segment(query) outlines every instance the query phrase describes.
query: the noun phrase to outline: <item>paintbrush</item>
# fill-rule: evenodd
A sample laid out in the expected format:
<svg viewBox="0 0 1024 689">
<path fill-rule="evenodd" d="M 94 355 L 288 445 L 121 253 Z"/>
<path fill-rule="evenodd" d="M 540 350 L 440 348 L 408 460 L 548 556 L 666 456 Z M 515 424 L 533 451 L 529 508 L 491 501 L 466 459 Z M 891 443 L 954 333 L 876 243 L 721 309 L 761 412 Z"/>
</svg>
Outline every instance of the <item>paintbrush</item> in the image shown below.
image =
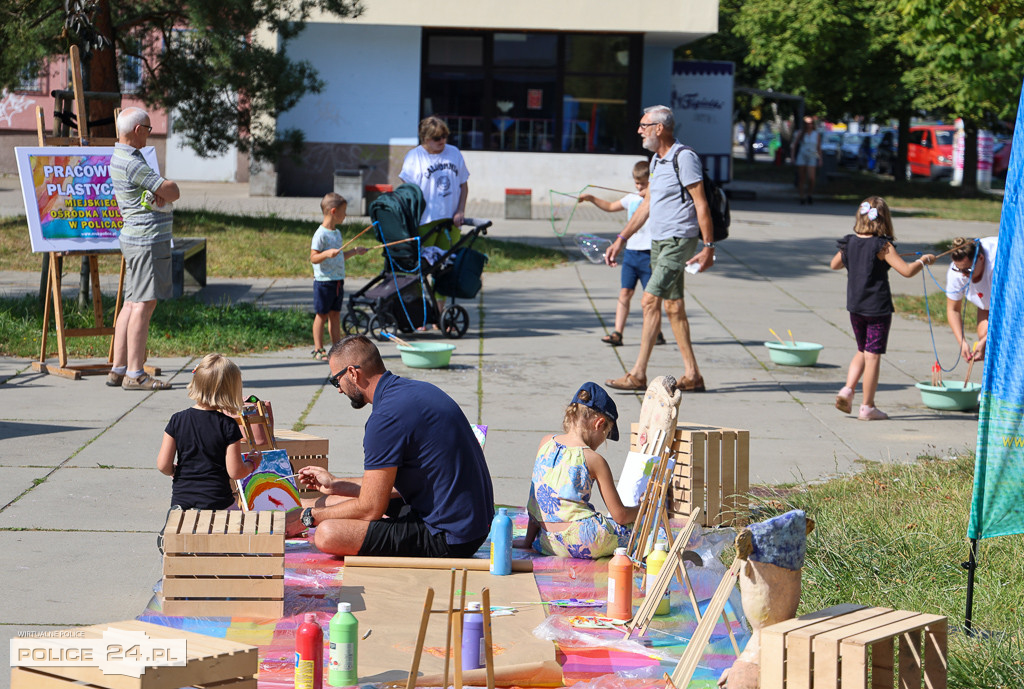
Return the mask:
<svg viewBox="0 0 1024 689">
<path fill-rule="evenodd" d="M 967 373 L 964 380 L 963 387 L 966 391 L 967 386 L 969 382 L 972 370 L 975 360 L 972 356 L 968 364 Z M 979 342 L 975 342 L 973 346 L 971 351 L 973 355 L 977 348 Z"/>
<path fill-rule="evenodd" d="M 342 245 L 342 250 L 344 250 L 353 242 L 359 237 L 370 229 L 376 225 L 376 221 L 362 230 L 357 234 L 349 240 Z"/>
<path fill-rule="evenodd" d="M 791 330 L 787 329 L 787 332 L 790 338 L 793 347 L 796 347 L 796 343 L 793 335 Z"/>
<path fill-rule="evenodd" d="M 786 342 L 779 337 L 775 331 L 771 328 L 769 328 L 770 333 L 784 346 L 788 346 Z"/>
<path fill-rule="evenodd" d="M 932 387 L 943 387 L 941 376 L 941 367 L 937 361 L 933 364 L 932 371 Z"/>
</svg>

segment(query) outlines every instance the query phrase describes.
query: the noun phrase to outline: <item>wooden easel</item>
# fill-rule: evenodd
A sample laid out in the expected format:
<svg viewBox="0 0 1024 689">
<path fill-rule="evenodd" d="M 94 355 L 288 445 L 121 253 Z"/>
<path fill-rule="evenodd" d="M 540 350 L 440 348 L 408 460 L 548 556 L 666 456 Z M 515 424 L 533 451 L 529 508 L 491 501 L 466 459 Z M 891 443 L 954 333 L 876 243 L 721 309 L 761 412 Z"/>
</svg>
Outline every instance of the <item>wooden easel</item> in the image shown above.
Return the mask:
<svg viewBox="0 0 1024 689">
<path fill-rule="evenodd" d="M 669 540 L 673 538 L 667 510 L 668 484 L 671 478 L 671 443 L 667 441 L 667 433 L 658 429 L 638 451 L 651 455 L 661 455 L 658 463 L 648 482 L 641 500 L 637 517 L 627 545 L 627 554 L 637 567 L 642 563 L 651 531 L 663 527 Z"/>
<path fill-rule="evenodd" d="M 51 252 L 44 258 L 47 273 L 40 353 L 38 361 L 31 362 L 33 370 L 77 380 L 84 375 L 101 375 L 109 372 L 113 359 L 113 342 L 114 326 L 104 326 L 99 278 L 98 256 L 119 253 L 116 249 L 87 251 Z M 80 54 L 77 45 L 70 48 L 71 72 L 74 110 L 78 129 L 78 136 L 70 136 L 70 127 L 54 118 L 54 136 L 46 136 L 43 109 L 37 105 L 36 112 L 38 146 L 112 146 L 117 140 L 110 138 L 90 138 L 86 108 L 86 95 L 83 88 Z M 62 283 L 63 259 L 68 256 L 80 256 L 88 262 L 93 305 L 93 326 L 86 328 L 66 328 L 62 300 Z M 68 365 L 67 338 L 74 337 L 111 335 L 107 363 L 101 364 Z M 46 364 L 48 332 L 52 304 L 57 339 L 58 366 Z M 122 256 L 113 320 L 115 324 L 123 301 L 125 270 L 125 263 Z M 144 370 L 151 375 L 160 375 L 160 368 L 144 365 Z"/>
<path fill-rule="evenodd" d="M 451 648 L 454 642 L 454 689 L 463 689 L 461 644 L 463 625 L 463 617 L 466 611 L 465 602 L 468 570 L 462 569 L 460 597 L 458 607 L 454 607 L 456 571 L 453 567 L 451 574 L 449 597 L 447 609 L 433 610 L 434 588 L 428 587 L 409 676 L 405 689 L 415 689 L 420 660 L 423 650 L 430 614 L 445 614 L 447 618 L 444 661 L 443 686 L 447 688 Z M 481 591 L 485 656 L 485 667 L 488 689 L 495 689 L 494 665 L 491 628 L 489 589 L 485 586 Z"/>
<path fill-rule="evenodd" d="M 626 625 L 625 639 L 628 640 L 635 631 L 641 636 L 645 634 L 659 604 L 667 590 L 673 577 L 677 578 L 687 592 L 695 617 L 699 623 L 703 618 L 687 571 L 684 565 L 684 550 L 696 527 L 701 510 L 698 506 L 689 516 L 683 527 L 678 533 L 669 551 L 665 562 L 653 584 L 645 590 L 645 597 L 634 616 Z M 738 644 L 726 613 L 722 608 L 721 615 L 736 654 L 741 654 Z"/>
<path fill-rule="evenodd" d="M 250 411 L 243 410 L 239 416 L 241 428 L 251 451 L 268 451 L 277 449 L 269 414 L 264 401 L 257 399 L 255 409 Z M 237 503 L 243 512 L 249 512 L 249 507 L 247 501 L 238 488 L 238 481 L 232 481 L 232 490 L 235 495 Z M 260 443 L 256 441 L 257 434 L 252 428 L 261 428 L 264 442 Z"/>
</svg>

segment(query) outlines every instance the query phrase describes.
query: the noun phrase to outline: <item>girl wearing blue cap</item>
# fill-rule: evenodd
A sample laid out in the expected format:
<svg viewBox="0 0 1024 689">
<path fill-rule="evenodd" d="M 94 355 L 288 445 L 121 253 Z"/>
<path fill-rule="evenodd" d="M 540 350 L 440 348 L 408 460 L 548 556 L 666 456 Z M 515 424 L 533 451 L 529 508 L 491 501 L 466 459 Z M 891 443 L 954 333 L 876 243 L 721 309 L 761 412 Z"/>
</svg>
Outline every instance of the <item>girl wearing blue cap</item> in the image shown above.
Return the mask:
<svg viewBox="0 0 1024 689">
<path fill-rule="evenodd" d="M 516 547 L 533 548 L 546 555 L 587 559 L 596 559 L 613 554 L 615 548 L 627 545 L 631 525 L 638 512 L 638 507 L 625 507 L 620 500 L 607 461 L 595 450 L 608 439 L 618 440 L 617 411 L 614 403 L 603 388 L 589 381 L 578 390 L 565 412 L 563 423 L 564 434 L 546 435 L 539 446 L 532 477 L 532 484 L 527 507 L 530 517 L 526 538 L 515 542 Z M 612 518 L 600 514 L 589 501 L 595 481 Z"/>
</svg>

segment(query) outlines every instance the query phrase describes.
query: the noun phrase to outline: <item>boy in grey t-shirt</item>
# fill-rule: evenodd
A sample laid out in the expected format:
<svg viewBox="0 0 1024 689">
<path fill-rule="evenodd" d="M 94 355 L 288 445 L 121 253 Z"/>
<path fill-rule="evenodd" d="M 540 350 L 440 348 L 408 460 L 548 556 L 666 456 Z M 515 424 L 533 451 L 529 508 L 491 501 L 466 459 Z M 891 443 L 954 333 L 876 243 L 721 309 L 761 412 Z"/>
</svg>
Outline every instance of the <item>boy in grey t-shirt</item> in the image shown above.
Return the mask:
<svg viewBox="0 0 1024 689">
<path fill-rule="evenodd" d="M 311 243 L 310 257 L 314 273 L 314 306 L 315 316 L 313 326 L 314 348 L 311 355 L 317 360 L 326 360 L 327 356 L 323 341 L 323 328 L 327 323 L 332 344 L 341 341 L 340 312 L 343 304 L 345 269 L 345 260 L 352 255 L 363 255 L 367 250 L 364 246 L 345 251 L 341 250 L 344 244 L 339 226 L 346 218 L 347 201 L 337 193 L 329 193 L 320 201 L 324 219 L 313 236 Z"/>
</svg>

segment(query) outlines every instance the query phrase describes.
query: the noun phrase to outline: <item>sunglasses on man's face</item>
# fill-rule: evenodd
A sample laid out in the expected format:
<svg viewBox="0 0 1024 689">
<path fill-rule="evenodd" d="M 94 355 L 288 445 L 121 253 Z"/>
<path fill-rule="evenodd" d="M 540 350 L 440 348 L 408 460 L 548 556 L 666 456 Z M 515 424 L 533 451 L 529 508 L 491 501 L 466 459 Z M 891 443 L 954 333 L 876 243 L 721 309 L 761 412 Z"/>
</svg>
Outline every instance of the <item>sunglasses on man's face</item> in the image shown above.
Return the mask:
<svg viewBox="0 0 1024 689">
<path fill-rule="evenodd" d="M 344 374 L 350 369 L 358 369 L 362 367 L 358 365 L 351 365 L 343 368 L 337 373 L 333 375 L 328 378 L 328 382 L 335 388 L 339 388 L 339 383 L 340 377 Z"/>
</svg>

